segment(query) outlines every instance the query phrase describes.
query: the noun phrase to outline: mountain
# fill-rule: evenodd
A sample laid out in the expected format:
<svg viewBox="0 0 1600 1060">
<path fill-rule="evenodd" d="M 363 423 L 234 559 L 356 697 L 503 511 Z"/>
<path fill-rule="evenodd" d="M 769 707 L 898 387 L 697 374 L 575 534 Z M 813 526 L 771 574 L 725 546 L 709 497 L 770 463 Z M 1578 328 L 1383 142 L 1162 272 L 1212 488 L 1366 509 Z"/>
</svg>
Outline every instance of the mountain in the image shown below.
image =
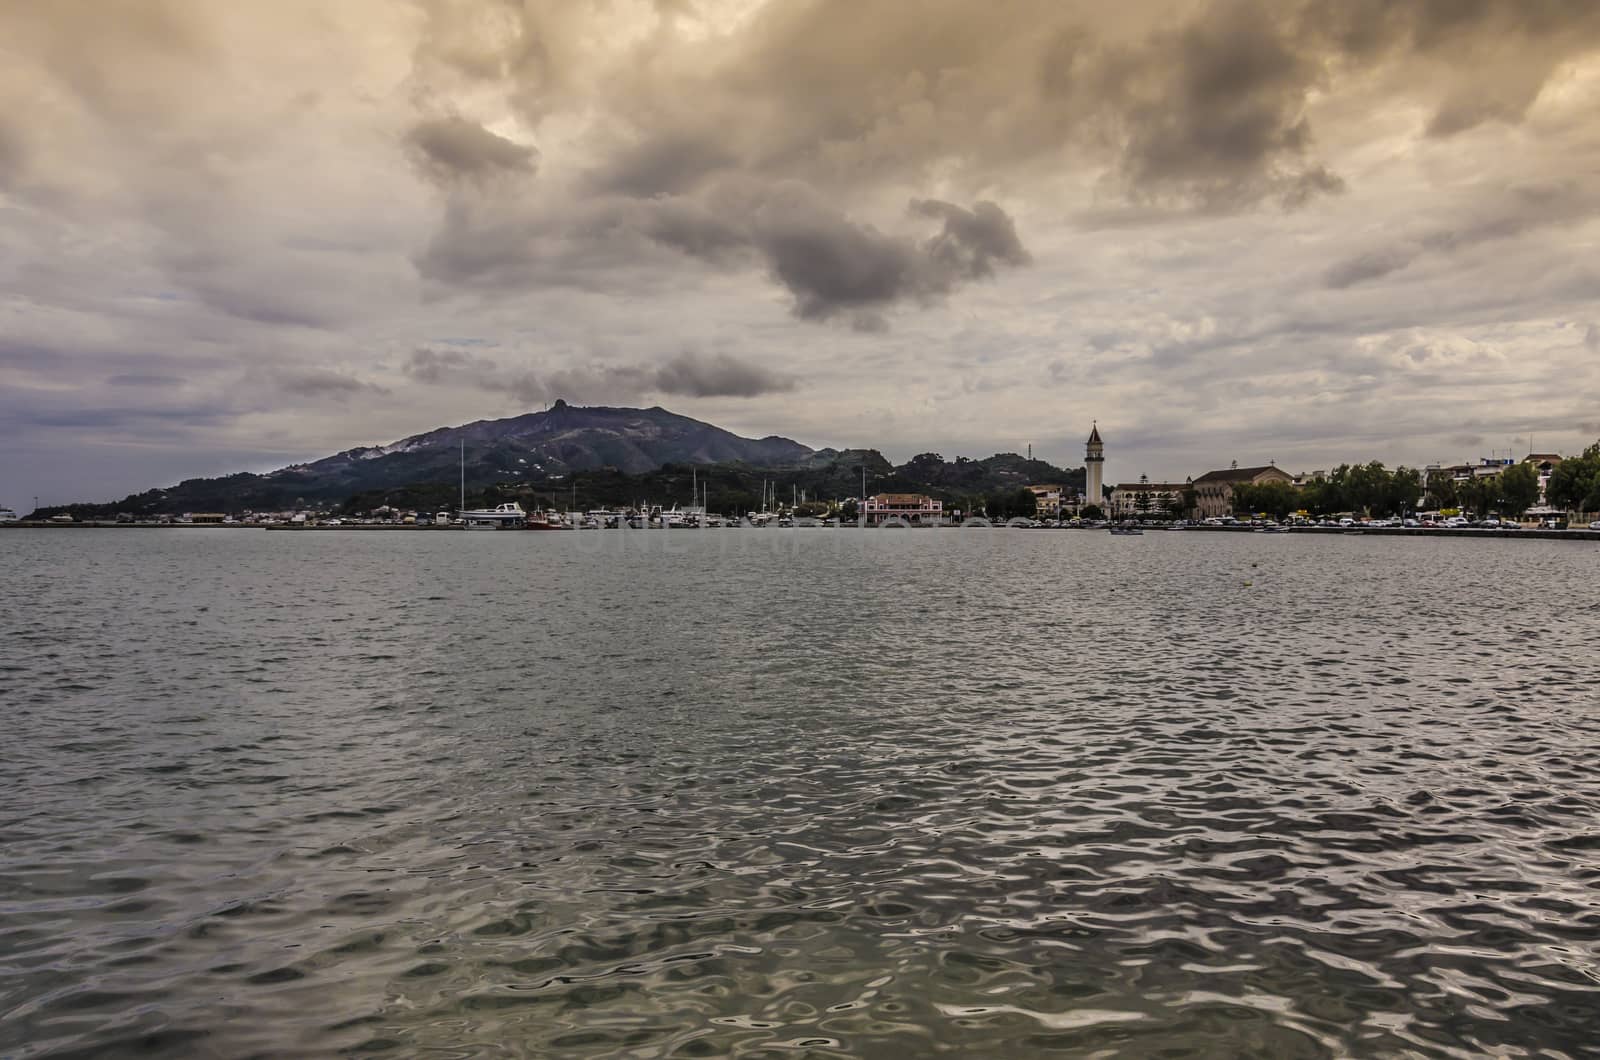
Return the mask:
<svg viewBox="0 0 1600 1060">
<path fill-rule="evenodd" d="M 672 463 L 777 466 L 792 464 L 811 456 L 813 449 L 785 437 L 745 438 L 718 427 L 656 407 L 645 409 L 573 406 L 559 400 L 547 410 L 504 419 L 484 420 L 414 435 L 385 446 L 357 448 L 263 474 L 242 473 L 221 478 L 187 480 L 172 488 L 140 492 L 114 504 L 65 506 L 59 509 L 80 517 L 127 512 L 137 515 L 191 511 L 271 510 L 305 504 L 342 501 L 351 496 L 424 483 L 455 486 L 463 472 L 469 490 L 497 483 L 557 480 L 578 471 L 607 469 L 638 476 Z"/>
<path fill-rule="evenodd" d="M 171 488 L 150 490 L 111 504 L 79 504 L 39 510 L 37 518 L 66 512 L 78 519 L 110 519 L 123 512 L 138 518 L 186 512 L 238 512 L 338 506 L 357 512 L 385 505 L 428 510 L 452 506 L 458 498 L 463 457 L 469 505 L 518 499 L 528 506 L 592 507 L 648 503 L 691 504 L 705 485 L 714 511 L 752 511 L 770 484 L 779 499 L 835 500 L 860 495 L 864 470 L 868 492 L 926 492 L 965 512 L 1013 497 L 1023 485 L 1050 483 L 1081 490 L 1085 473 L 1007 452 L 979 460 L 925 452 L 896 467 L 876 449 L 816 450 L 781 436 L 751 439 L 660 408 L 576 407 L 560 401 L 546 411 L 433 430 L 378 447 L 361 447 L 263 474 L 242 473 L 220 478 L 187 480 Z"/>
<path fill-rule="evenodd" d="M 505 419 L 476 421 L 460 427 L 441 428 L 404 439 L 387 446 L 355 448 L 309 464 L 288 468 L 272 474 L 359 480 L 372 486 L 395 482 L 419 481 L 419 471 L 450 465 L 458 470 L 464 444 L 468 481 L 496 481 L 510 475 L 556 476 L 574 471 L 610 467 L 632 475 L 647 472 L 668 463 L 715 463 L 788 464 L 807 457 L 814 450 L 790 439 L 772 436 L 760 439 L 743 438 L 721 428 L 656 407 L 645 409 L 571 406 L 560 399 L 548 410 Z"/>
</svg>

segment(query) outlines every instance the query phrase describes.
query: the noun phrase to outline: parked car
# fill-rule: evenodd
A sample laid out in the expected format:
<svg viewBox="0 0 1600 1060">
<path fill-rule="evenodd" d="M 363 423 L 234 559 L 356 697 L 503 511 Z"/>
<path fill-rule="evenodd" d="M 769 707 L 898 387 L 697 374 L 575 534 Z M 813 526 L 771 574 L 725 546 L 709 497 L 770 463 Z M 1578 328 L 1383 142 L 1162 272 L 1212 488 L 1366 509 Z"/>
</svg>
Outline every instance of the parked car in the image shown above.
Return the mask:
<svg viewBox="0 0 1600 1060">
<path fill-rule="evenodd" d="M 1588 525 L 1590 530 L 1600 530 L 1600 520 L 1593 520 Z"/>
</svg>

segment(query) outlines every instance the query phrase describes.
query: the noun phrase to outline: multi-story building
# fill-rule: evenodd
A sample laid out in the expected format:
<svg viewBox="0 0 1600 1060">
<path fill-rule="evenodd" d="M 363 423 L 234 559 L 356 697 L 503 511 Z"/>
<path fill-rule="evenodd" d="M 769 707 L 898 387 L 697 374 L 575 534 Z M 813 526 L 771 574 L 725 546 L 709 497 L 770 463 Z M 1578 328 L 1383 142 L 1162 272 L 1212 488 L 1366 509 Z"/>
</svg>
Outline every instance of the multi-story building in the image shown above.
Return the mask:
<svg viewBox="0 0 1600 1060">
<path fill-rule="evenodd" d="M 1539 505 L 1543 507 L 1547 502 L 1546 491 L 1552 472 L 1562 461 L 1562 457 L 1558 454 L 1546 454 L 1530 453 L 1522 462 L 1534 465 L 1538 475 L 1539 487 Z"/>
<path fill-rule="evenodd" d="M 1139 483 L 1122 483 L 1114 486 L 1110 501 L 1110 510 L 1113 517 L 1124 518 L 1145 515 L 1161 516 L 1181 511 L 1184 506 L 1183 493 L 1190 487 L 1189 483 L 1151 483 L 1146 475 L 1141 475 Z"/>
<path fill-rule="evenodd" d="M 1065 491 L 1065 487 L 1058 485 L 1031 485 L 1026 488 L 1035 496 L 1037 517 L 1045 519 L 1056 519 L 1060 517 Z"/>
<path fill-rule="evenodd" d="M 1294 477 L 1271 464 L 1246 468 L 1235 467 L 1208 472 L 1192 481 L 1196 497 L 1196 515 L 1201 518 L 1221 517 L 1232 513 L 1234 486 L 1242 484 L 1257 485 L 1269 482 L 1292 483 Z"/>
<path fill-rule="evenodd" d="M 916 525 L 936 525 L 942 520 L 943 514 L 942 502 L 936 498 L 919 494 L 884 493 L 866 497 L 863 511 L 867 525 L 879 525 L 890 520 L 897 520 Z"/>
</svg>

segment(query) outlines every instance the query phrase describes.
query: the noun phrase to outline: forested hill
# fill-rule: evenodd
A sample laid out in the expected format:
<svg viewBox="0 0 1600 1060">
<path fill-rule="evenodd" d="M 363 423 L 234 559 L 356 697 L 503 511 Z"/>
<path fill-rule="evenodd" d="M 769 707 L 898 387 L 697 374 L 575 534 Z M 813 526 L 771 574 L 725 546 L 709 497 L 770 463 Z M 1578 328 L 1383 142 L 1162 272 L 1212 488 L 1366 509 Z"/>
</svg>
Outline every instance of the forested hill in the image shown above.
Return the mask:
<svg viewBox="0 0 1600 1060">
<path fill-rule="evenodd" d="M 952 504 L 1014 491 L 1027 484 L 1050 483 L 1081 489 L 1085 474 L 1014 454 L 999 454 L 983 459 L 923 454 L 895 467 L 876 450 L 815 450 L 785 437 L 745 438 L 710 424 L 664 410 L 573 406 L 560 401 L 547 411 L 432 430 L 384 446 L 362 447 L 270 472 L 188 480 L 172 487 L 148 490 L 109 504 L 76 504 L 40 510 L 41 517 L 66 511 L 79 519 L 208 512 L 272 511 L 306 507 L 451 506 L 458 500 L 463 464 L 469 498 L 516 497 L 582 507 L 639 503 L 692 504 L 693 484 L 703 477 L 710 482 L 712 507 L 746 511 L 770 482 L 783 502 L 798 496 L 828 500 L 859 495 L 865 467 L 868 492 L 928 492 Z"/>
</svg>

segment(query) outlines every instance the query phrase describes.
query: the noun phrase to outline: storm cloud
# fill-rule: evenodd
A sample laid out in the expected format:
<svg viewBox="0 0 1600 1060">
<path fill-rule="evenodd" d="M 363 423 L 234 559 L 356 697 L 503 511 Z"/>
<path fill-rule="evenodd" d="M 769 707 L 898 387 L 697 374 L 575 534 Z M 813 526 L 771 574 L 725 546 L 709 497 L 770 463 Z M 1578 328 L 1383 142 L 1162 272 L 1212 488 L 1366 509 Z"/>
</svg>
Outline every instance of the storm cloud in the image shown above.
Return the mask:
<svg viewBox="0 0 1600 1060">
<path fill-rule="evenodd" d="M 852 0 L 367 0 L 234 4 L 175 0 L 0 0 L 0 332 L 0 428 L 26 458 L 7 462 L 0 501 L 78 480 L 110 493 L 113 473 L 216 474 L 215 453 L 249 454 L 257 469 L 549 402 L 661 403 L 741 431 L 901 454 L 1025 448 L 1074 464 L 1095 418 L 1123 475 L 1183 476 L 1215 463 L 1460 460 L 1477 440 L 1537 436 L 1542 447 L 1581 448 L 1600 376 L 1594 327 L 1600 167 L 1600 4 L 1563 0 L 1134 0 L 1110 5 L 1014 0 L 863 4 Z"/>
<path fill-rule="evenodd" d="M 461 180 L 484 180 L 509 173 L 533 174 L 537 153 L 532 147 L 521 145 L 487 130 L 481 125 L 454 115 L 418 121 L 406 135 L 406 140 L 422 170 L 432 179 L 445 184 Z"/>
<path fill-rule="evenodd" d="M 793 390 L 797 383 L 793 377 L 726 354 L 705 355 L 687 352 L 669 359 L 654 372 L 654 388 L 667 395 L 698 397 L 738 397 L 747 398 Z"/>
<path fill-rule="evenodd" d="M 510 359 L 504 361 L 459 350 L 424 347 L 411 351 L 401 369 L 413 381 L 430 385 L 467 385 L 489 392 L 508 392 L 526 404 L 549 403 L 558 398 L 579 401 L 629 400 L 650 393 L 671 396 L 748 398 L 795 389 L 796 381 L 792 375 L 725 353 L 680 352 L 653 363 L 625 364 L 593 363 L 576 368 L 542 367 Z"/>
</svg>

